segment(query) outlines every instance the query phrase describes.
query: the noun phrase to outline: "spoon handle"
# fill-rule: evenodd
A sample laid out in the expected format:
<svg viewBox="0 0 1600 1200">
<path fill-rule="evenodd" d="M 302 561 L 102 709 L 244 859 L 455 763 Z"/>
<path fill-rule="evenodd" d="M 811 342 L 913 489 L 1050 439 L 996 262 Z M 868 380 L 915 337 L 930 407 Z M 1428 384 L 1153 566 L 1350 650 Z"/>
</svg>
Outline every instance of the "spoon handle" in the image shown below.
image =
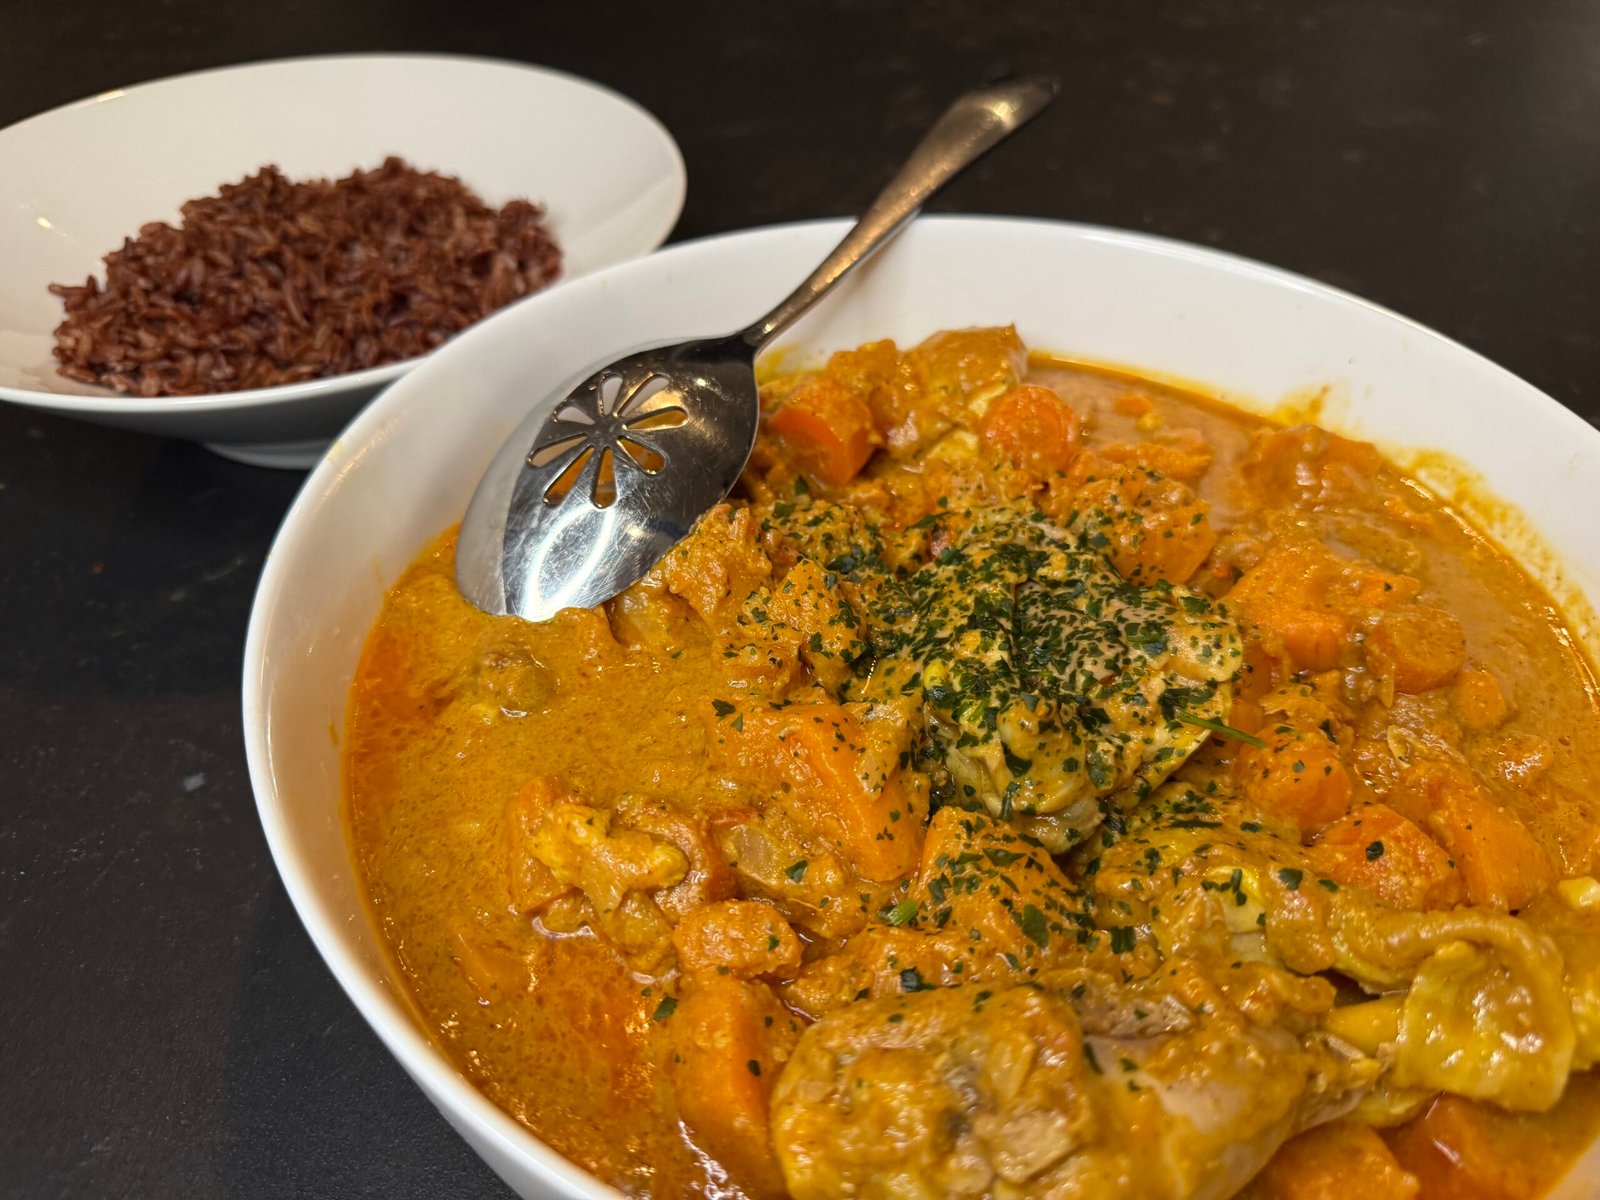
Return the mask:
<svg viewBox="0 0 1600 1200">
<path fill-rule="evenodd" d="M 736 335 L 755 350 L 796 320 L 841 279 L 890 240 L 944 184 L 1033 117 L 1054 98 L 1058 85 L 1054 79 L 1035 75 L 963 94 L 942 116 L 840 244 L 800 286 L 768 314 Z"/>
</svg>

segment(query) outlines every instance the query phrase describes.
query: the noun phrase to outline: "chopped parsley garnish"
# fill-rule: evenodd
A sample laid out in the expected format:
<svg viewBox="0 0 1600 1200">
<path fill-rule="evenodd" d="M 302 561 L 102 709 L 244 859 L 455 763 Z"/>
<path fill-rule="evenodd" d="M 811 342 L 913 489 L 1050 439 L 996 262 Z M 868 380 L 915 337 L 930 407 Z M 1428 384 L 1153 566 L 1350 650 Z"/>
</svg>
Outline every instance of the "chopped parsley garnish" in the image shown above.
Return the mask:
<svg viewBox="0 0 1600 1200">
<path fill-rule="evenodd" d="M 1048 923 L 1043 913 L 1033 904 L 1025 904 L 1020 914 L 1013 910 L 1012 915 L 1013 919 L 1024 934 L 1042 949 L 1047 948 L 1049 940 Z"/>
<path fill-rule="evenodd" d="M 916 916 L 918 905 L 914 899 L 908 898 L 880 911 L 879 916 L 886 923 L 892 926 L 903 926 L 912 922 Z"/>
<path fill-rule="evenodd" d="M 902 970 L 899 975 L 901 990 L 908 993 L 924 990 L 930 990 L 935 986 L 925 981 L 918 970 L 914 967 Z"/>
</svg>

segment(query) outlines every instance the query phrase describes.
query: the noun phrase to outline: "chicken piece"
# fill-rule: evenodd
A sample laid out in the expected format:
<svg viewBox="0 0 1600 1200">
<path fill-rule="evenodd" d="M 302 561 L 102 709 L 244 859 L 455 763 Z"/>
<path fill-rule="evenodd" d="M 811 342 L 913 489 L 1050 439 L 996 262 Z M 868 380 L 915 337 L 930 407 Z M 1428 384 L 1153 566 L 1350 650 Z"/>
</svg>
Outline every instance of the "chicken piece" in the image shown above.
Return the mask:
<svg viewBox="0 0 1600 1200">
<path fill-rule="evenodd" d="M 1498 804 L 1465 767 L 1449 760 L 1421 761 L 1408 768 L 1386 798 L 1390 806 L 1422 827 L 1442 846 L 1457 865 L 1469 903 L 1504 910 L 1518 910 L 1558 879 L 1554 865 L 1520 818 L 1508 808 Z"/>
<path fill-rule="evenodd" d="M 811 833 L 810 824 L 794 814 L 786 795 L 780 792 L 758 813 L 726 824 L 716 835 L 720 851 L 736 875 L 743 896 L 769 899 L 790 923 L 819 938 L 844 938 L 864 928 L 892 888 L 864 880 L 844 855 Z"/>
<path fill-rule="evenodd" d="M 529 852 L 548 869 L 559 883 L 583 890 L 601 918 L 615 910 L 626 892 L 671 887 L 683 880 L 689 865 L 678 848 L 636 830 L 611 831 L 611 812 L 584 804 L 564 802 L 554 805 L 531 834 Z"/>
<path fill-rule="evenodd" d="M 1011 973 L 1010 967 L 986 959 L 981 965 L 964 959 L 956 939 L 941 933 L 884 923 L 888 918 L 899 919 L 892 896 L 864 928 L 848 937 L 840 948 L 804 964 L 796 978 L 778 989 L 787 1004 L 813 1021 L 871 997 L 986 980 Z"/>
<path fill-rule="evenodd" d="M 1093 927 L 1082 892 L 1071 884 L 1042 844 L 984 813 L 945 807 L 935 814 L 929 828 L 919 869 L 908 894 L 916 909 L 911 919 L 925 928 L 944 932 L 952 942 L 952 961 L 967 961 L 969 976 L 975 965 L 1003 961 L 1013 969 L 1059 962 L 1085 942 Z"/>
<path fill-rule="evenodd" d="M 1570 1013 L 1560 986 L 1560 963 L 1556 955 L 1536 983 L 1530 983 L 1530 974 L 1492 948 L 1461 941 L 1443 942 L 1420 964 L 1407 990 L 1394 1047 L 1393 1085 L 1400 1087 L 1435 1089 L 1486 1100 L 1511 1110 L 1543 1111 L 1559 1099 L 1572 1065 L 1574 1042 Z"/>
<path fill-rule="evenodd" d="M 1299 844 L 1298 830 L 1293 824 L 1268 825 L 1226 791 L 1173 781 L 1158 788 L 1144 804 L 1116 827 L 1102 831 L 1101 844 L 1078 851 L 1079 858 L 1094 854 L 1084 867 L 1091 880 L 1099 912 L 1118 911 L 1138 941 L 1148 938 L 1164 956 L 1266 960 L 1308 975 L 1329 970 L 1337 961 L 1338 949 L 1331 932 L 1336 883 L 1322 881 Z"/>
<path fill-rule="evenodd" d="M 701 906 L 732 898 L 737 892 L 737 877 L 715 843 L 713 827 L 748 815 L 748 810 L 720 810 L 702 816 L 656 797 L 626 795 L 619 798 L 615 807 L 617 821 L 627 827 L 639 830 L 679 849 L 688 865 L 680 882 L 655 892 L 654 901 L 674 923 Z"/>
<path fill-rule="evenodd" d="M 471 681 L 482 694 L 484 707 L 511 717 L 543 712 L 557 695 L 560 685 L 555 673 L 526 648 L 508 640 L 495 643 L 483 651 L 474 664 Z"/>
<path fill-rule="evenodd" d="M 738 608 L 756 587 L 771 576 L 771 563 L 758 543 L 758 525 L 750 507 L 721 504 L 702 516 L 689 536 L 675 546 L 645 578 L 664 587 L 668 593 L 682 598 L 714 631 L 722 629 L 721 616 L 730 604 Z"/>
<path fill-rule="evenodd" d="M 1026 367 L 1026 350 L 1013 325 L 1000 327 L 984 327 L 937 332 L 905 353 L 903 358 L 920 379 L 923 390 L 931 399 L 953 406 L 964 406 L 990 398 L 1019 382 Z"/>
<path fill-rule="evenodd" d="M 629 587 L 612 600 L 607 607 L 613 633 L 622 644 L 647 651 L 658 656 L 669 657 L 684 653 L 696 645 L 695 624 L 689 618 L 693 610 L 685 600 L 667 590 L 660 572 L 653 572 L 643 580 Z"/>
<path fill-rule="evenodd" d="M 587 925 L 617 948 L 635 969 L 648 975 L 664 965 L 672 921 L 660 902 L 691 873 L 690 859 L 671 841 L 622 824 L 613 810 L 577 802 L 554 780 L 543 776 L 531 782 L 507 808 L 506 841 L 512 906 L 521 912 L 540 915 L 550 929 L 569 930 Z"/>
<path fill-rule="evenodd" d="M 1214 460 L 1215 452 L 1203 434 L 1194 429 L 1176 429 L 1156 440 L 1111 443 L 1096 448 L 1100 457 L 1110 462 L 1135 467 L 1143 471 L 1152 472 L 1194 487 L 1204 478 Z"/>
<path fill-rule="evenodd" d="M 827 374 L 854 394 L 864 399 L 891 457 L 904 458 L 943 431 L 926 427 L 922 383 L 914 366 L 903 358 L 892 341 L 883 340 L 833 353 L 825 369 Z"/>
<path fill-rule="evenodd" d="M 837 576 L 830 588 L 828 571 L 813 560 L 804 557 L 788 570 L 771 592 L 769 610 L 773 619 L 793 629 L 799 638 L 799 654 L 815 680 L 831 694 L 838 695 L 851 675 L 851 665 L 868 650 L 866 623 L 849 599 L 837 588 Z"/>
<path fill-rule="evenodd" d="M 1560 1097 L 1574 1058 L 1573 1002 L 1568 998 L 1563 960 L 1554 943 L 1527 923 L 1502 914 L 1464 907 L 1449 912 L 1397 913 L 1370 906 L 1347 893 L 1340 893 L 1333 912 L 1333 932 L 1340 951 L 1338 969 L 1373 990 L 1408 989 L 1398 1003 L 1392 1039 L 1393 1081 L 1396 1086 L 1449 1091 L 1522 1111 L 1546 1109 Z"/>
<path fill-rule="evenodd" d="M 505 820 L 505 849 L 511 908 L 519 913 L 532 914 L 571 890 L 570 884 L 559 880 L 549 866 L 529 851 L 532 837 L 552 809 L 567 798 L 566 789 L 553 776 L 538 776 L 529 781 L 507 805 Z"/>
<path fill-rule="evenodd" d="M 1331 1047 L 1318 1033 L 1252 1022 L 1188 964 L 1177 963 L 1157 977 L 1135 984 L 1085 971 L 1060 972 L 1025 985 L 928 990 L 855 1005 L 807 1029 L 773 1095 L 772 1128 L 785 1179 L 794 1200 L 840 1197 L 1027 1197 L 1170 1200 L 1230 1196 L 1299 1127 L 1337 1114 L 1377 1077 L 1378 1063 Z"/>
<path fill-rule="evenodd" d="M 1454 1091 L 1516 1109 L 1546 1108 L 1559 1097 L 1575 1056 L 1574 1010 L 1587 1013 L 1594 982 L 1583 968 L 1569 976 L 1556 945 L 1525 921 L 1482 909 L 1459 908 L 1441 912 L 1396 912 L 1315 872 L 1313 857 L 1295 839 L 1240 818 L 1236 802 L 1223 795 L 1212 799 L 1185 785 L 1168 784 L 1127 821 L 1125 831 L 1099 852 L 1093 883 L 1100 909 L 1119 904 L 1139 939 L 1148 936 L 1165 954 L 1280 962 L 1297 972 L 1337 971 L 1384 998 L 1333 1011 L 1323 1018 L 1331 1032 L 1391 1065 L 1387 1082 L 1398 1089 Z"/>
<path fill-rule="evenodd" d="M 1573 1070 L 1586 1070 L 1600 1063 L 1600 881 L 1588 877 L 1567 880 L 1536 899 L 1519 915 L 1531 928 L 1552 941 L 1563 959 L 1563 985 L 1572 1014 L 1575 1038 Z"/>
<path fill-rule="evenodd" d="M 824 588 L 850 604 L 855 612 L 864 612 L 865 600 L 884 576 L 901 566 L 900 543 L 903 539 L 914 552 L 926 545 L 926 534 L 916 533 L 896 539 L 895 531 L 885 528 L 883 518 L 870 510 L 819 499 L 802 497 L 778 502 L 762 510 L 761 545 L 767 557 L 781 575 L 807 559 L 822 568 Z"/>
<path fill-rule="evenodd" d="M 681 968 L 687 972 L 723 971 L 739 978 L 771 977 L 780 978 L 793 977 L 801 962 L 802 946 L 794 931 L 773 906 L 757 901 L 730 900 L 697 909 L 683 917 L 672 935 Z"/>
<path fill-rule="evenodd" d="M 756 585 L 740 604 L 724 606 L 720 627 L 713 638 L 710 659 L 723 683 L 733 692 L 774 700 L 784 696 L 802 677 L 800 632 L 773 615 L 774 593 L 765 582 Z"/>
<path fill-rule="evenodd" d="M 1123 581 L 1097 553 L 1063 549 L 1064 534 L 1035 514 L 995 507 L 936 522 L 932 559 L 912 574 L 884 581 L 867 605 L 877 664 L 863 692 L 869 696 L 921 690 L 930 764 L 943 769 L 945 794 L 964 803 L 979 802 L 1001 819 L 1015 819 L 1055 851 L 1079 841 L 1101 821 L 1101 802 L 1122 792 L 1136 799 L 1179 765 L 1205 739 L 1204 727 L 1225 717 L 1240 652 L 1233 628 L 1206 599 L 1169 584 L 1142 587 Z"/>
</svg>

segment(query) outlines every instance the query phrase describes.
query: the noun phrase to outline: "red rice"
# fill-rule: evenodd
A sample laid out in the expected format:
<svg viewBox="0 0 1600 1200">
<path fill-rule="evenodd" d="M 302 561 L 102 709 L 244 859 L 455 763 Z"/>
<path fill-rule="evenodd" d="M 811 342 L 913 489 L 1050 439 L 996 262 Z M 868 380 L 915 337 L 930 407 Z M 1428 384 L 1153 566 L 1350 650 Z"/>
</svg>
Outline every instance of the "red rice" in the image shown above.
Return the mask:
<svg viewBox="0 0 1600 1200">
<path fill-rule="evenodd" d="M 55 332 L 61 375 L 144 397 L 206 394 L 300 382 L 408 359 L 429 351 L 476 320 L 554 280 L 560 273 L 561 251 L 544 227 L 544 208 L 518 199 L 495 211 L 453 177 L 418 171 L 392 156 L 379 167 L 335 181 L 291 182 L 274 166 L 183 207 L 180 226 L 151 222 L 106 258 L 106 285 L 90 277 L 83 286 L 50 285 L 64 303 L 66 318 Z"/>
</svg>

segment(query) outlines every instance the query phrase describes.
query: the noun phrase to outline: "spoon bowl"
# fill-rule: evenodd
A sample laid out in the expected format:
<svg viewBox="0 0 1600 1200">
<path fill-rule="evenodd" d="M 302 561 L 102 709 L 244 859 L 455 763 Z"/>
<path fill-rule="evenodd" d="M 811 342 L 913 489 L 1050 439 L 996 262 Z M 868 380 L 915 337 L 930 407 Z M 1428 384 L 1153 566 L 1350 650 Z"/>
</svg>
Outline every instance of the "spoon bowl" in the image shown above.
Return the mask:
<svg viewBox="0 0 1600 1200">
<path fill-rule="evenodd" d="M 457 575 L 464 594 L 485 611 L 540 619 L 566 607 L 588 607 L 605 601 L 644 575 L 734 485 L 754 445 L 759 416 L 754 347 L 737 335 L 638 350 L 591 373 L 552 405 L 539 406 L 517 429 L 485 475 L 464 519 L 457 549 Z"/>
</svg>

